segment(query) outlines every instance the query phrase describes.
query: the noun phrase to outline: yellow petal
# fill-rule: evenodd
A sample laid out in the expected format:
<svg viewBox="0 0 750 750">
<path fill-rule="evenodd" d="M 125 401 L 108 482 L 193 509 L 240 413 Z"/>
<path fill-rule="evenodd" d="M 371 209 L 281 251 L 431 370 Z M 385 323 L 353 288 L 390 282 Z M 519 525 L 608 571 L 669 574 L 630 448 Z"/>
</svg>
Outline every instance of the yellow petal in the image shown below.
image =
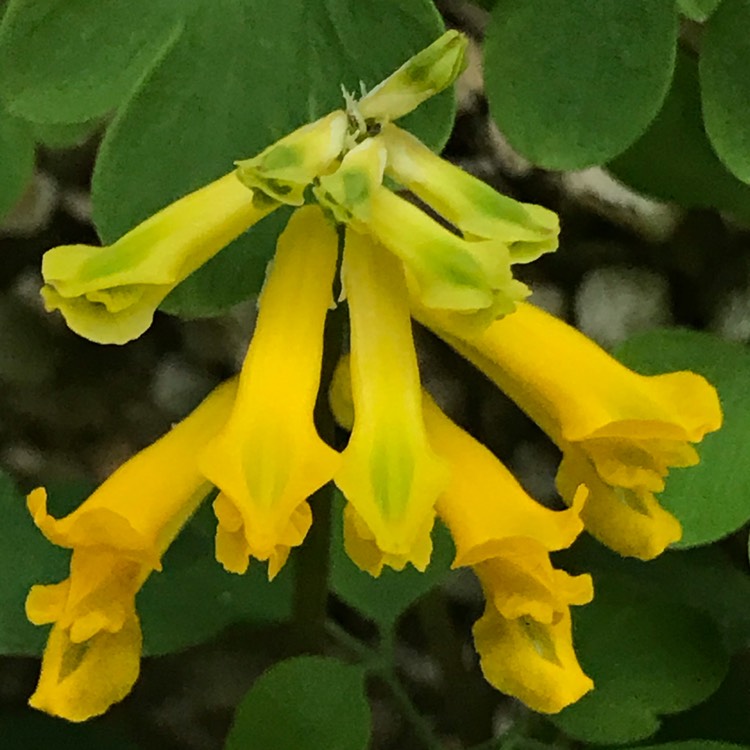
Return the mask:
<svg viewBox="0 0 750 750">
<path fill-rule="evenodd" d="M 574 442 L 594 437 L 613 437 L 672 440 L 696 442 L 721 426 L 721 412 L 716 390 L 702 377 L 688 371 L 655 376 L 644 376 L 631 371 L 574 328 L 531 304 L 520 303 L 513 315 L 498 321 L 479 335 L 463 341 L 439 312 L 417 308 L 417 316 L 493 380 L 556 440 Z"/>
<path fill-rule="evenodd" d="M 648 377 L 629 370 L 575 329 L 529 304 L 520 304 L 513 315 L 496 322 L 479 334 L 467 336 L 456 328 L 450 319 L 415 302 L 416 315 L 501 387 L 548 433 L 565 455 L 557 482 L 566 501 L 570 504 L 579 485 L 584 484 L 590 493 L 581 515 L 588 530 L 619 553 L 649 560 L 681 536 L 680 523 L 659 506 L 652 493 L 662 491 L 669 467 L 694 465 L 699 458 L 691 445 L 721 425 L 722 415 L 716 391 L 703 377 L 687 371 Z"/>
<path fill-rule="evenodd" d="M 467 36 L 451 29 L 430 45 L 412 57 L 390 76 L 381 82 L 361 99 L 356 106 L 359 115 L 366 120 L 393 120 L 405 115 L 417 107 L 424 101 L 451 85 L 458 77 L 465 66 L 465 53 L 468 43 Z"/>
<path fill-rule="evenodd" d="M 27 617 L 35 624 L 54 623 L 44 655 L 39 685 L 30 702 L 33 706 L 76 722 L 104 712 L 111 704 L 124 698 L 138 675 L 141 637 L 135 609 L 135 596 L 153 569 L 160 568 L 160 557 L 211 487 L 198 471 L 196 454 L 227 419 L 237 384 L 231 380 L 218 388 L 190 415 L 166 435 L 121 466 L 85 502 L 65 518 L 56 519 L 47 514 L 45 489 L 37 488 L 26 499 L 34 521 L 51 542 L 72 549 L 69 578 L 58 584 L 32 586 L 26 602 Z"/>
<path fill-rule="evenodd" d="M 304 204 L 304 190 L 315 178 L 327 172 L 343 151 L 348 127 L 348 118 L 344 111 L 338 110 L 314 122 L 305 125 L 273 144 L 253 158 L 236 162 L 238 179 L 249 188 L 261 191 L 275 201 L 297 206 Z"/>
<path fill-rule="evenodd" d="M 95 342 L 122 344 L 140 336 L 149 326 L 156 308 L 173 288 L 238 236 L 279 205 L 262 195 L 260 200 L 231 173 L 171 204 L 137 226 L 112 245 L 101 248 L 83 245 L 60 246 L 46 252 L 41 265 L 45 284 L 41 292 L 48 312 L 59 308 L 71 330 Z"/>
<path fill-rule="evenodd" d="M 430 442 L 440 457 L 450 464 L 451 471 L 449 484 L 438 500 L 437 509 L 441 518 L 451 531 L 456 547 L 455 566 L 472 565 L 500 554 L 509 539 L 522 538 L 537 541 L 546 551 L 567 548 L 584 528 L 579 515 L 586 493 L 581 490 L 573 507 L 566 511 L 553 511 L 534 501 L 522 488 L 507 468 L 487 449 L 449 419 L 428 395 L 424 393 L 424 415 Z"/>
<path fill-rule="evenodd" d="M 348 229 L 342 275 L 349 303 L 351 327 L 351 388 L 354 411 L 353 431 L 335 481 L 356 511 L 360 524 L 368 530 L 357 533 L 356 538 L 363 540 L 370 538 L 387 559 L 402 567 L 407 560 L 423 568 L 434 515 L 435 502 L 447 479 L 444 467 L 429 446 L 424 426 L 419 376 L 413 341 L 404 276 L 398 261 L 370 239 Z M 351 535 L 347 547 L 362 567 L 372 570 L 373 566 L 355 551 L 363 545 L 355 543 L 355 535 Z M 359 528 L 357 524 L 348 524 L 351 530 Z"/>
<path fill-rule="evenodd" d="M 500 691 L 518 698 L 534 711 L 550 714 L 556 713 L 578 700 L 595 686 L 581 669 L 573 648 L 570 612 L 565 610 L 559 620 L 553 624 L 546 625 L 527 617 L 506 620 L 493 606 L 488 604 L 485 612 L 473 629 L 475 645 L 480 656 L 481 667 L 487 681 Z"/>
<path fill-rule="evenodd" d="M 652 492 L 638 488 L 632 489 L 609 485 L 603 481 L 592 464 L 581 449 L 571 446 L 566 450 L 557 477 L 557 485 L 561 495 L 568 501 L 572 487 L 584 482 L 590 492 L 580 514 L 587 530 L 604 544 L 623 555 L 636 557 L 643 560 L 650 560 L 661 554 L 668 546 L 682 538 L 682 529 L 678 520 L 658 503 Z"/>
<path fill-rule="evenodd" d="M 382 137 L 373 137 L 363 142 L 347 154 L 338 170 L 320 179 L 313 191 L 320 204 L 336 218 L 358 232 L 369 234 L 403 262 L 407 273 L 407 280 L 425 306 L 453 311 L 465 314 L 480 312 L 483 325 L 513 310 L 516 302 L 528 295 L 529 289 L 512 277 L 510 251 L 505 243 L 494 239 L 469 242 L 446 229 L 416 206 L 391 192 L 381 184 L 387 155 Z"/>
<path fill-rule="evenodd" d="M 209 491 L 211 485 L 198 470 L 197 454 L 225 422 L 233 405 L 237 387 L 236 378 L 217 387 L 195 411 L 153 444 L 137 454 L 115 471 L 80 507 L 64 518 L 56 519 L 47 514 L 45 489 L 39 487 L 28 495 L 27 504 L 35 523 L 50 541 L 62 547 L 97 546 L 109 547 L 158 561 L 163 551 Z"/>
<path fill-rule="evenodd" d="M 383 138 L 388 150 L 386 174 L 414 193 L 460 231 L 465 238 L 498 240 L 508 245 L 512 262 L 531 262 L 542 254 L 557 249 L 559 229 L 559 219 L 555 213 L 540 206 L 521 203 L 496 191 L 489 185 L 435 154 L 414 136 L 392 124 L 383 127 Z"/>
<path fill-rule="evenodd" d="M 318 207 L 308 206 L 296 211 L 278 241 L 276 254 L 260 300 L 256 329 L 243 366 L 237 400 L 229 420 L 219 435 L 208 445 L 201 458 L 201 470 L 222 491 L 214 506 L 219 523 L 217 533 L 217 558 L 231 572 L 245 572 L 250 556 L 269 561 L 269 575 L 273 575 L 286 559 L 290 547 L 301 544 L 311 521 L 306 499 L 333 477 L 340 456 L 320 439 L 313 423 L 313 411 L 319 386 L 325 317 L 332 302 L 332 286 L 337 256 L 337 235 Z"/>
<path fill-rule="evenodd" d="M 123 699 L 130 691 L 138 676 L 142 641 L 140 626 L 137 617 L 133 615 L 126 621 L 121 629 L 115 633 L 101 632 L 85 642 L 78 643 L 71 640 L 66 629 L 56 624 L 51 630 L 42 660 L 42 669 L 36 690 L 28 702 L 32 707 L 74 722 L 80 722 L 103 713 L 113 704 Z"/>
<path fill-rule="evenodd" d="M 551 624 L 558 621 L 569 605 L 581 605 L 590 602 L 593 597 L 592 581 L 589 575 L 571 576 L 564 571 L 553 568 L 549 556 L 549 550 L 534 539 L 518 537 L 504 540 L 498 547 L 496 556 L 476 564 L 474 568 L 495 608 L 504 618 L 511 619 L 527 616 L 543 624 Z"/>
</svg>

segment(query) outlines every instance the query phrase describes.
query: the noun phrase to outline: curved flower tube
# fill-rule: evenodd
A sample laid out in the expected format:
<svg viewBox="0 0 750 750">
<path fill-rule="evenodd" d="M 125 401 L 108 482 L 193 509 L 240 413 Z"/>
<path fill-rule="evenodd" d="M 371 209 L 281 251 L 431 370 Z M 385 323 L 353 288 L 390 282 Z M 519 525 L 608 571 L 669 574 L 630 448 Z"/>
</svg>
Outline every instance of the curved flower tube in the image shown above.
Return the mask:
<svg viewBox="0 0 750 750">
<path fill-rule="evenodd" d="M 574 702 L 593 687 L 592 681 L 583 673 L 573 650 L 569 606 L 587 604 L 593 597 L 591 577 L 587 575 L 572 576 L 553 567 L 548 553 L 570 546 L 583 528 L 579 514 L 588 492 L 582 487 L 577 490 L 571 509 L 555 512 L 536 503 L 495 456 L 450 420 L 425 393 L 425 417 L 430 443 L 451 468 L 451 481 L 437 503 L 439 517 L 448 526 L 457 548 L 454 567 L 471 565 L 482 583 L 487 602 L 484 615 L 474 626 L 475 643 L 486 679 L 497 689 L 517 697 L 534 710 L 552 714 Z"/>
<path fill-rule="evenodd" d="M 336 376 L 337 387 L 351 392 L 353 412 L 352 434 L 334 479 L 349 503 L 345 511 L 345 541 L 347 552 L 355 563 L 375 576 L 379 575 L 384 564 L 400 570 L 409 562 L 422 571 L 429 563 L 435 502 L 446 481 L 445 469 L 428 444 L 422 413 L 421 390 L 403 270 L 399 262 L 369 237 L 347 230 L 342 277 L 348 300 L 351 326 L 350 387 L 346 380 L 346 369 L 340 369 Z"/>
<path fill-rule="evenodd" d="M 318 436 L 313 420 L 313 411 L 319 387 L 325 317 L 332 304 L 332 287 L 338 252 L 337 234 L 318 207 L 309 206 L 296 210 L 278 241 L 276 253 L 260 299 L 257 325 L 242 368 L 237 402 L 222 432 L 207 446 L 200 459 L 201 471 L 222 490 L 213 505 L 218 521 L 215 556 L 229 572 L 245 573 L 251 556 L 269 562 L 268 577 L 273 578 L 286 561 L 291 547 L 301 544 L 313 520 L 307 498 L 333 478 L 341 457 Z"/>
<path fill-rule="evenodd" d="M 173 288 L 237 237 L 277 207 L 278 203 L 259 193 L 254 193 L 242 184 L 233 172 L 167 206 L 137 226 L 112 245 L 104 247 L 81 245 L 58 246 L 46 252 L 42 262 L 42 273 L 45 283 L 41 291 L 47 311 L 60 310 L 70 329 L 93 342 L 105 344 L 123 344 L 140 336 L 151 324 L 156 309 Z"/>
<path fill-rule="evenodd" d="M 519 202 L 494 190 L 491 186 L 448 161 L 435 154 L 413 135 L 392 124 L 386 124 L 381 132 L 388 152 L 385 174 L 407 188 L 460 231 L 465 240 L 495 240 L 505 243 L 510 251 L 510 263 L 526 263 L 535 260 L 541 255 L 555 250 L 558 246 L 559 220 L 557 214 L 541 206 Z"/>
<path fill-rule="evenodd" d="M 696 464 L 699 458 L 692 445 L 721 426 L 722 414 L 716 391 L 703 377 L 687 371 L 647 377 L 631 371 L 574 328 L 529 304 L 520 304 L 513 315 L 497 321 L 482 333 L 469 337 L 447 317 L 415 304 L 416 316 L 489 377 L 528 413 L 564 452 L 557 480 L 562 497 L 570 504 L 578 486 L 583 483 L 590 493 L 581 514 L 587 530 L 616 552 L 645 560 L 654 558 L 681 536 L 680 522 L 660 505 L 654 495 L 662 490 L 670 467 L 684 467 Z"/>
<path fill-rule="evenodd" d="M 69 578 L 57 584 L 32 586 L 26 602 L 27 617 L 36 625 L 54 623 L 43 656 L 41 673 L 36 690 L 29 700 L 31 706 L 72 721 L 82 721 L 102 713 L 127 695 L 138 676 L 141 648 L 141 633 L 134 597 L 153 570 L 161 570 L 161 556 L 212 487 L 197 469 L 197 453 L 227 419 L 236 393 L 235 379 L 216 388 L 193 413 L 173 428 L 169 433 L 122 465 L 82 505 L 61 520 L 47 514 L 45 489 L 39 488 L 28 494 L 28 507 L 37 526 L 51 543 L 72 549 Z"/>
</svg>

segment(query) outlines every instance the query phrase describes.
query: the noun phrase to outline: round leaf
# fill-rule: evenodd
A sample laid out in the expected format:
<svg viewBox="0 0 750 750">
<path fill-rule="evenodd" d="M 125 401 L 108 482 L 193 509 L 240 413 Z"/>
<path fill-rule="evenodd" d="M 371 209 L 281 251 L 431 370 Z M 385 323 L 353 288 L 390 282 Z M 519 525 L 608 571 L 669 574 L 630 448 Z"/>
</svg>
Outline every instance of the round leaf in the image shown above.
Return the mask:
<svg viewBox="0 0 750 750">
<path fill-rule="evenodd" d="M 681 13 L 692 20 L 699 22 L 705 21 L 716 9 L 723 0 L 678 0 L 678 7 Z"/>
<path fill-rule="evenodd" d="M 594 681 L 595 689 L 579 701 L 552 718 L 555 724 L 572 737 L 594 743 L 622 743 L 642 740 L 652 735 L 659 727 L 661 714 L 681 711 L 704 700 L 718 688 L 727 670 L 728 659 L 719 635 L 710 619 L 690 607 L 648 596 L 638 587 L 631 587 L 618 580 L 597 579 L 595 601 L 574 611 L 574 636 L 581 665 Z"/>
<path fill-rule="evenodd" d="M 639 335 L 625 342 L 616 352 L 617 357 L 629 367 L 648 375 L 681 370 L 692 370 L 706 377 L 718 390 L 724 415 L 724 423 L 719 431 L 708 435 L 696 447 L 701 460 L 697 466 L 670 470 L 665 491 L 659 495 L 659 501 L 680 520 L 683 526 L 683 539 L 675 546 L 688 547 L 712 542 L 738 529 L 750 519 L 750 459 L 746 447 L 750 417 L 750 392 L 747 387 L 750 377 L 750 354 L 744 346 L 722 340 L 710 334 L 683 330 L 662 330 Z"/>
<path fill-rule="evenodd" d="M 9 114 L 5 109 L 0 106 L 0 217 L 10 210 L 20 197 L 32 174 L 34 165 L 34 145 L 27 126 L 22 122 Z"/>
<path fill-rule="evenodd" d="M 365 672 L 363 668 L 345 664 L 335 659 L 315 656 L 302 656 L 282 662 L 274 666 L 258 679 L 240 704 L 224 750 L 365 750 L 368 744 L 370 729 L 370 713 L 365 694 Z"/>
<path fill-rule="evenodd" d="M 144 74 L 175 40 L 181 29 L 182 12 L 175 12 L 175 4 L 167 0 L 110 0 L 106 3 L 90 0 L 16 0 L 9 5 L 0 30 L 0 90 L 15 114 L 39 122 L 81 122 L 106 113 L 121 103 Z"/>
<path fill-rule="evenodd" d="M 42 583 L 54 583 L 66 578 L 69 552 L 56 547 L 46 540 L 34 525 L 26 509 L 25 499 L 7 475 L 0 473 L 0 511 L 3 521 L 0 525 L 0 567 L 4 572 L 0 579 L 0 653 L 12 655 L 37 655 L 41 653 L 46 637 L 46 629 L 34 626 L 26 619 L 24 605 L 27 594 L 32 585 Z"/>
<path fill-rule="evenodd" d="M 496 4 L 487 33 L 485 48 L 486 89 L 492 115 L 512 146 L 533 162 L 549 169 L 576 169 L 608 161 L 629 146 L 643 132 L 659 110 L 668 89 L 673 70 L 677 32 L 677 16 L 673 0 L 512 0 Z"/>
<path fill-rule="evenodd" d="M 370 88 L 442 33 L 443 25 L 430 0 L 386 0 L 374 5 L 352 0 L 311 3 L 306 0 L 196 0 L 197 6 L 185 23 L 184 32 L 161 64 L 154 69 L 116 119 L 104 139 L 93 180 L 94 217 L 102 238 L 108 243 L 168 203 L 231 170 L 235 160 L 251 156 L 299 126 L 343 105 L 341 85 L 359 93 L 360 81 Z M 216 313 L 258 292 L 266 262 L 272 255 L 281 220 L 274 215 L 242 237 L 189 279 L 186 291 L 176 293 L 167 304 L 167 310 L 188 316 Z M 452 93 L 445 92 L 422 105 L 403 122 L 432 147 L 441 147 L 447 138 L 454 113 Z M 377 45 L 372 43 L 373 29 L 378 31 Z"/>
<path fill-rule="evenodd" d="M 607 166 L 619 178 L 639 191 L 663 200 L 675 201 L 689 207 L 717 208 L 750 218 L 750 187 L 730 173 L 716 155 L 705 133 L 701 108 L 697 59 L 683 52 L 678 55 L 677 66 L 671 88 L 663 107 L 646 132 L 628 149 Z"/>
<path fill-rule="evenodd" d="M 746 74 L 750 66 L 750 4 L 745 0 L 725 0 L 707 23 L 703 38 L 700 65 L 701 86 L 706 130 L 718 155 L 731 171 L 744 182 L 750 182 L 750 131 L 747 126 L 750 115 L 750 77 Z"/>
</svg>

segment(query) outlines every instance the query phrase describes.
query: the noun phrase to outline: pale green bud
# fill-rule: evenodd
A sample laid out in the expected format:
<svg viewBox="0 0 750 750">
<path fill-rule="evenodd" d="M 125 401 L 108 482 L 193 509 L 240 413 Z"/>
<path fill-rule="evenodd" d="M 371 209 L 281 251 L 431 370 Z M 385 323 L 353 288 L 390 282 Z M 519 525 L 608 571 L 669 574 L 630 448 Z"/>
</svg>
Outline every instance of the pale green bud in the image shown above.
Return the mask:
<svg viewBox="0 0 750 750">
<path fill-rule="evenodd" d="M 426 48 L 412 57 L 390 76 L 381 82 L 358 102 L 357 108 L 359 113 L 364 120 L 386 121 L 395 120 L 412 111 L 426 100 L 453 84 L 465 67 L 465 54 L 468 43 L 467 37 L 455 30 L 447 32 Z"/>
</svg>

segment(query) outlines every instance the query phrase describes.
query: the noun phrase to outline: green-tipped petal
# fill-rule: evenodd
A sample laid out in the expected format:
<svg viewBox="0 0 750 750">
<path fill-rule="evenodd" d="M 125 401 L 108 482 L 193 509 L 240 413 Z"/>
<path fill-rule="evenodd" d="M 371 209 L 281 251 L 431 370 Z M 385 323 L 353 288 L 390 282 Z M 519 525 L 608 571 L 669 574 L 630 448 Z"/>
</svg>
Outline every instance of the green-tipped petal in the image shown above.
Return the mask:
<svg viewBox="0 0 750 750">
<path fill-rule="evenodd" d="M 508 245 L 512 262 L 531 262 L 542 254 L 557 249 L 560 220 L 554 212 L 537 205 L 522 203 L 499 193 L 486 183 L 436 155 L 415 137 L 394 125 L 388 124 L 383 128 L 383 138 L 388 150 L 386 174 L 411 191 L 462 232 L 465 239 L 490 239 L 500 241 Z"/>
<path fill-rule="evenodd" d="M 298 129 L 267 148 L 255 157 L 237 162 L 237 174 L 241 182 L 251 188 L 262 192 L 273 200 L 296 206 L 304 204 L 304 191 L 313 179 L 326 172 L 342 153 L 349 120 L 341 109 Z"/>
<path fill-rule="evenodd" d="M 413 110 L 426 100 L 453 84 L 465 67 L 465 54 L 468 43 L 466 36 L 454 30 L 447 32 L 429 46 L 412 57 L 390 76 L 383 81 L 361 99 L 357 107 L 360 115 L 367 120 L 372 119 L 377 121 L 397 119 Z"/>
<path fill-rule="evenodd" d="M 167 206 L 137 226 L 112 245 L 101 248 L 83 245 L 62 246 L 51 249 L 43 256 L 42 273 L 45 283 L 42 293 L 47 311 L 60 310 L 70 328 L 80 335 L 98 343 L 122 344 L 138 337 L 150 326 L 156 308 L 171 290 L 238 236 L 279 205 L 263 197 L 262 201 L 238 180 L 233 172 Z"/>
<path fill-rule="evenodd" d="M 447 482 L 446 469 L 429 445 L 424 424 L 419 376 L 413 342 L 403 270 L 397 260 L 369 238 L 350 231 L 347 235 L 343 276 L 349 302 L 351 325 L 351 387 L 354 415 L 353 431 L 335 479 L 351 506 L 345 527 L 347 550 L 357 564 L 377 576 L 384 564 L 399 569 L 409 561 L 421 570 L 427 565 L 431 549 L 430 536 L 437 498 Z M 339 371 L 335 382 L 346 390 L 349 380 Z"/>
</svg>

